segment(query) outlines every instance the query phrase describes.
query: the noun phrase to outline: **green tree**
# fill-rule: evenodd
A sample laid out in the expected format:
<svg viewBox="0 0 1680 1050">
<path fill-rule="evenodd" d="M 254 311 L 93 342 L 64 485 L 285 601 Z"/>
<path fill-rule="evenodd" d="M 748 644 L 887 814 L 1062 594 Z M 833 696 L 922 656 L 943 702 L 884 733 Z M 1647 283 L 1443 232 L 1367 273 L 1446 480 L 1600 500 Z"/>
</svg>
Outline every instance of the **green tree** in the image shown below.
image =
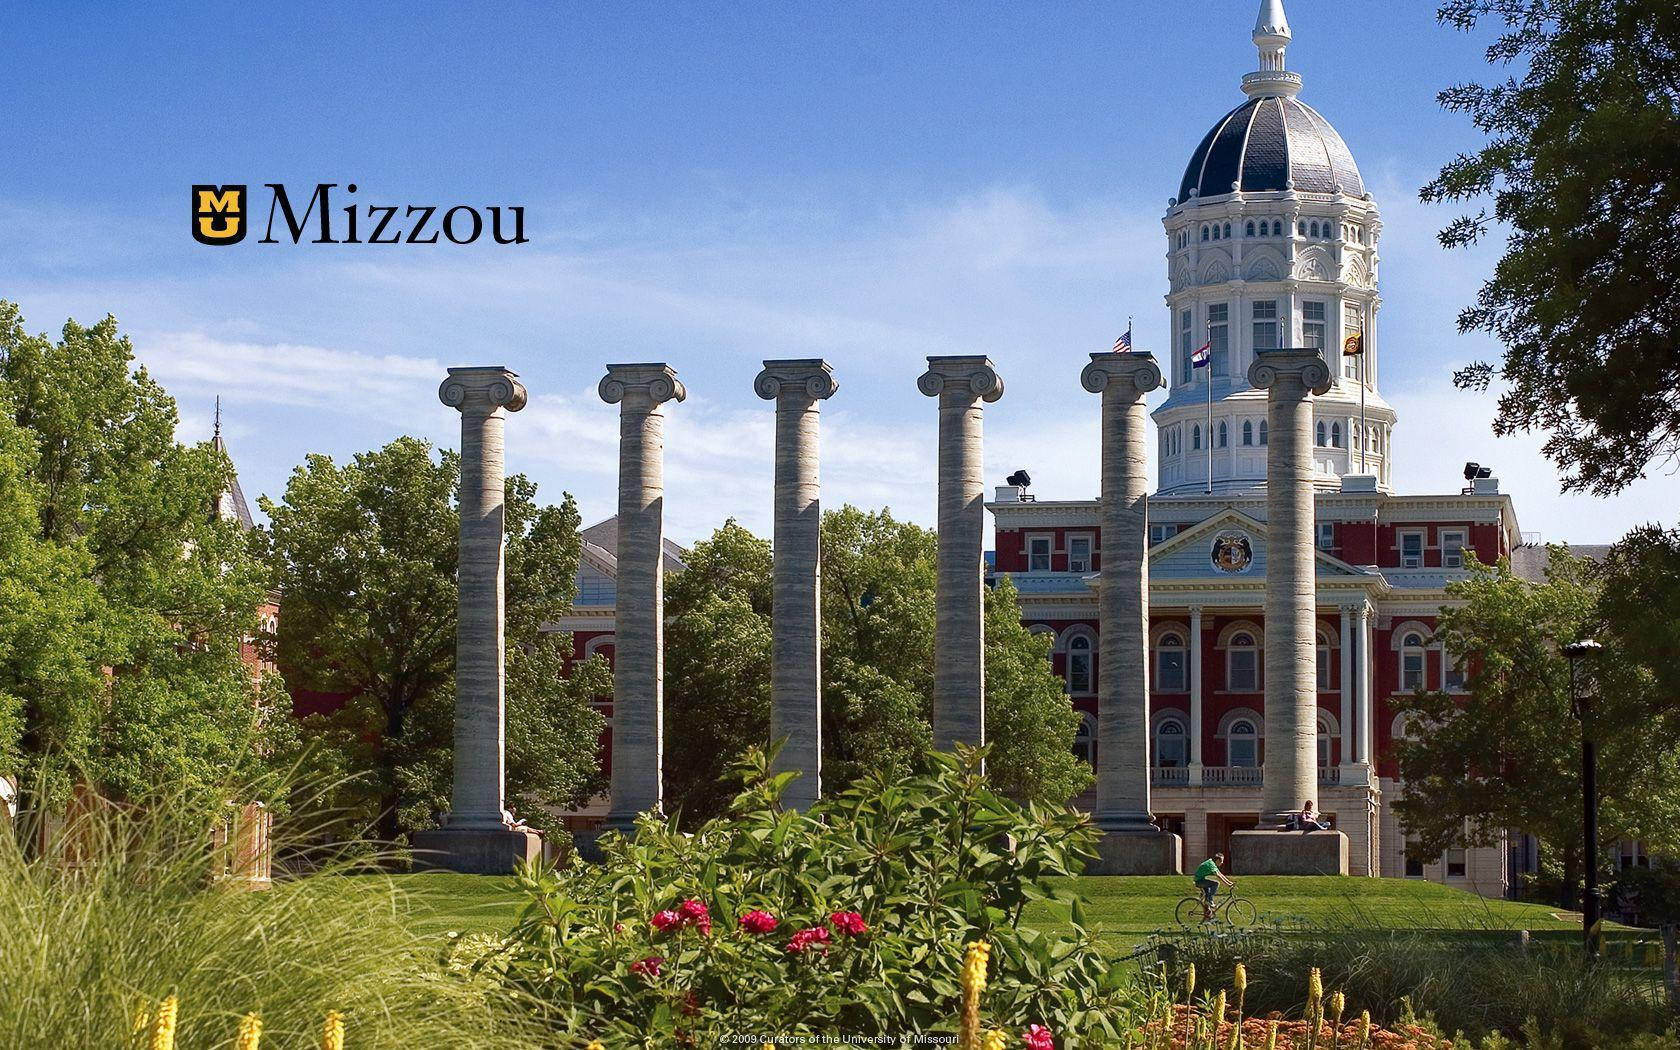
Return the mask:
<svg viewBox="0 0 1680 1050">
<path fill-rule="evenodd" d="M 341 465 L 315 454 L 293 472 L 281 501 L 259 501 L 269 518 L 274 562 L 286 599 L 280 643 L 280 660 L 299 685 L 347 697 L 335 714 L 311 720 L 309 734 L 339 770 L 367 772 L 350 783 L 340 804 L 376 824 L 383 839 L 428 826 L 449 801 L 457 608 L 458 456 L 451 451 L 435 456 L 429 443 L 407 436 Z M 559 506 L 539 506 L 534 483 L 517 474 L 506 481 L 509 796 L 534 825 L 549 823 L 542 808 L 568 806 L 593 789 L 597 778 L 596 740 L 603 722 L 588 703 L 601 689 L 604 668 L 598 660 L 563 678 L 565 639 L 541 631 L 541 625 L 559 615 L 573 599 L 580 549 L 577 509 L 569 494 Z"/>
<path fill-rule="evenodd" d="M 839 789 L 872 771 L 900 777 L 926 771 L 932 740 L 929 724 L 935 614 L 936 536 L 927 529 L 848 506 L 825 514 L 822 523 L 823 730 L 825 791 Z M 668 583 L 666 671 L 666 798 L 684 809 L 685 820 L 699 821 L 718 813 L 733 791 L 724 776 L 750 748 L 768 739 L 771 632 L 771 553 L 768 543 L 731 521 L 692 550 L 687 568 Z M 1019 798 L 1063 803 L 1087 784 L 1092 774 L 1070 751 L 1077 718 L 1048 662 L 1046 643 L 1024 630 L 1014 589 L 1006 585 L 986 594 L 987 730 L 994 747 L 987 768 L 997 787 Z"/>
<path fill-rule="evenodd" d="M 252 674 L 240 657 L 241 641 L 257 633 L 257 610 L 267 595 L 268 575 L 248 533 L 210 513 L 215 499 L 232 481 L 231 463 L 211 443 L 183 446 L 174 437 L 178 421 L 174 402 L 143 368 L 134 367 L 132 346 L 111 317 L 89 328 L 67 321 L 58 340 L 28 334 L 16 305 L 0 301 L 0 753 L 30 783 L 61 795 L 74 774 L 108 795 L 139 801 L 160 785 L 210 791 L 224 782 L 226 769 L 267 753 L 261 715 L 271 704 L 254 701 Z"/>
<path fill-rule="evenodd" d="M 1496 376 L 1508 386 L 1500 398 L 1494 432 L 1544 431 L 1546 452 L 1564 473 L 1565 488 L 1611 494 L 1680 452 L 1680 248 L 1673 234 L 1680 221 L 1680 7 L 1667 0 L 1448 0 L 1437 11 L 1440 21 L 1465 31 L 1493 21 L 1503 32 L 1487 50 L 1489 64 L 1518 70 L 1495 84 L 1460 84 L 1439 94 L 1444 108 L 1468 114 L 1489 140 L 1475 153 L 1457 156 L 1422 192 L 1424 201 L 1492 201 L 1492 210 L 1458 218 L 1440 234 L 1444 247 L 1473 245 L 1496 228 L 1507 233 L 1506 251 L 1476 299 L 1458 318 L 1461 331 L 1488 330 L 1506 346 L 1498 367 L 1481 361 L 1457 374 L 1459 386 L 1485 390 Z"/>
<path fill-rule="evenodd" d="M 1582 870 L 1580 811 L 1582 726 L 1571 710 L 1570 669 L 1560 647 L 1581 636 L 1596 635 L 1611 652 L 1581 669 L 1583 694 L 1592 696 L 1589 725 L 1599 749 L 1599 783 L 1603 837 L 1671 841 L 1680 781 L 1673 774 L 1676 738 L 1650 670 L 1631 657 L 1599 612 L 1604 573 L 1596 564 L 1555 547 L 1545 581 L 1536 583 L 1517 578 L 1506 564 L 1473 567 L 1470 579 L 1450 584 L 1447 593 L 1464 605 L 1442 610 L 1435 635 L 1466 671 L 1468 694 L 1420 691 L 1395 703 L 1407 717 L 1405 736 L 1394 743 L 1406 789 L 1394 806 L 1409 835 L 1426 856 L 1453 846 L 1492 844 L 1504 828 L 1532 833 L 1561 865 L 1566 907 L 1572 900 Z"/>
</svg>

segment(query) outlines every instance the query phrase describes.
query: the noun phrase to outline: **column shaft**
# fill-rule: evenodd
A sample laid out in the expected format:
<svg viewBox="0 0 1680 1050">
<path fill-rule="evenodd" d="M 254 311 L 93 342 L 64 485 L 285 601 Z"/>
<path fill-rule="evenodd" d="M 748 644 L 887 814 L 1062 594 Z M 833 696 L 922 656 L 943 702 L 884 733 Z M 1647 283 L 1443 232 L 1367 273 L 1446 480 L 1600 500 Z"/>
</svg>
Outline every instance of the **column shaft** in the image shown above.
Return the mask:
<svg viewBox="0 0 1680 1050">
<path fill-rule="evenodd" d="M 504 579 L 504 415 L 499 407 L 470 403 L 462 408 L 459 556 L 458 573 L 459 608 L 454 729 L 454 774 L 450 826 L 500 827 L 504 825 L 505 756 Z"/>
<path fill-rule="evenodd" d="M 1202 649 L 1202 609 L 1198 605 L 1190 609 L 1189 667 L 1190 681 L 1190 731 L 1191 735 L 1190 762 L 1192 769 L 1192 785 L 1199 784 L 1199 772 L 1203 762 L 1203 738 L 1204 727 Z"/>
<path fill-rule="evenodd" d="M 1341 606 L 1341 613 L 1338 655 L 1341 728 L 1341 766 L 1351 765 L 1354 757 L 1355 721 L 1355 704 L 1353 684 L 1353 654 L 1355 650 L 1352 610 L 1351 606 Z"/>
<path fill-rule="evenodd" d="M 1356 763 L 1371 763 L 1371 723 L 1374 716 L 1374 708 L 1372 698 L 1372 684 L 1370 614 L 1369 606 L 1362 605 L 1358 610 L 1357 619 L 1358 658 L 1356 672 L 1358 679 L 1356 705 Z"/>
</svg>

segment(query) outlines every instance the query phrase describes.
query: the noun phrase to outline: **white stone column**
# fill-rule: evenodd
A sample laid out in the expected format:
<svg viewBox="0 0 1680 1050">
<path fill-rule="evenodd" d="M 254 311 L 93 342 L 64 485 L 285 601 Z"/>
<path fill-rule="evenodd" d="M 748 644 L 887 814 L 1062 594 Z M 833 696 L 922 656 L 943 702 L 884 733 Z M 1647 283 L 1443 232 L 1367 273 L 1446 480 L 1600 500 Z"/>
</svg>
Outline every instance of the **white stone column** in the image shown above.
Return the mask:
<svg viewBox="0 0 1680 1050">
<path fill-rule="evenodd" d="M 629 830 L 639 812 L 662 811 L 663 699 L 663 403 L 686 399 L 686 388 L 665 363 L 612 364 L 598 386 L 603 401 L 621 405 L 620 430 L 613 733 L 611 747 L 611 800 L 606 823 L 609 829 Z"/>
<path fill-rule="evenodd" d="M 989 359 L 983 356 L 929 356 L 928 370 L 917 379 L 922 394 L 939 399 L 938 461 L 938 544 L 932 728 L 935 749 L 951 751 L 957 743 L 984 745 L 984 620 L 983 591 L 984 497 L 982 467 L 982 424 L 984 403 L 996 402 L 1003 394 L 1004 384 Z"/>
<path fill-rule="evenodd" d="M 1340 609 L 1341 616 L 1338 654 L 1341 732 L 1341 766 L 1346 767 L 1353 765 L 1354 752 L 1355 722 L 1353 659 L 1356 647 L 1353 629 L 1353 605 L 1342 605 Z"/>
<path fill-rule="evenodd" d="M 440 401 L 460 411 L 462 424 L 459 509 L 458 614 L 453 776 L 449 829 L 500 830 L 510 826 L 504 815 L 505 765 L 504 564 L 504 426 L 507 414 L 524 408 L 528 395 L 516 374 L 503 367 L 452 368 L 439 389 Z"/>
<path fill-rule="evenodd" d="M 1102 565 L 1098 584 L 1100 635 L 1097 803 L 1093 822 L 1104 831 L 1155 833 L 1150 806 L 1148 631 L 1149 610 L 1146 435 L 1148 423 L 1144 395 L 1162 386 L 1162 374 L 1151 353 L 1094 353 L 1080 375 L 1085 390 L 1101 394 L 1101 507 Z"/>
<path fill-rule="evenodd" d="M 1372 637 L 1369 604 L 1360 603 L 1357 610 L 1357 633 L 1359 645 L 1356 672 L 1358 681 L 1356 703 L 1357 721 L 1355 762 L 1368 766 L 1371 762 L 1371 748 L 1373 739 L 1372 726 L 1374 715 L 1372 663 L 1370 658 Z"/>
<path fill-rule="evenodd" d="M 759 397 L 776 402 L 774 488 L 771 740 L 782 742 L 772 770 L 800 772 L 781 797 L 784 804 L 803 810 L 815 802 L 821 794 L 821 656 L 820 585 L 819 403 L 838 389 L 828 362 L 818 359 L 766 360 L 753 386 Z"/>
<path fill-rule="evenodd" d="M 1191 786 L 1199 786 L 1202 778 L 1204 717 L 1202 652 L 1202 606 L 1191 606 L 1189 638 L 1190 726 L 1191 740 L 1188 777 Z"/>
<path fill-rule="evenodd" d="M 1261 821 L 1275 825 L 1316 795 L 1316 665 L 1312 397 L 1329 389 L 1330 371 L 1319 350 L 1280 349 L 1258 352 L 1248 374 L 1251 385 L 1268 391 L 1269 444 L 1268 449 L 1267 518 L 1268 559 L 1264 604 L 1266 754 L 1264 764 Z"/>
</svg>

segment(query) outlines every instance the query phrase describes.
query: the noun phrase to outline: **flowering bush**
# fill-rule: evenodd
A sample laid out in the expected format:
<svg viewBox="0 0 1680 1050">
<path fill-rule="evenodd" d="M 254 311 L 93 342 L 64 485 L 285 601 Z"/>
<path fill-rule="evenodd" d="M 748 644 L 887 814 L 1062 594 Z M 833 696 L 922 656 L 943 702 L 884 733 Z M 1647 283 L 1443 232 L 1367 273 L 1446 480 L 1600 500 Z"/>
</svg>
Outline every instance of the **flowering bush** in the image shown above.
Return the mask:
<svg viewBox="0 0 1680 1050">
<path fill-rule="evenodd" d="M 780 807 L 779 796 L 792 774 L 769 775 L 764 756 L 754 755 L 743 769 L 747 784 L 727 815 L 684 835 L 670 822 L 644 817 L 632 838 L 606 835 L 604 864 L 530 869 L 519 876 L 530 902 L 507 942 L 475 965 L 546 1008 L 548 1022 L 562 1034 L 617 1045 L 718 1045 L 723 1036 L 955 1034 L 963 1008 L 962 973 L 965 942 L 987 942 L 992 973 L 984 992 L 984 1013 L 1012 1048 L 1103 1046 L 1119 1036 L 1138 992 L 1121 965 L 1106 959 L 1081 927 L 1080 904 L 1051 881 L 1078 871 L 1095 838 L 1085 816 L 1017 805 L 987 789 L 978 752 L 936 757 L 934 773 L 909 780 L 864 779 L 802 813 Z M 1019 926 L 1026 904 L 1045 899 L 1064 901 L 1075 923 L 1071 931 L 1043 933 Z"/>
</svg>

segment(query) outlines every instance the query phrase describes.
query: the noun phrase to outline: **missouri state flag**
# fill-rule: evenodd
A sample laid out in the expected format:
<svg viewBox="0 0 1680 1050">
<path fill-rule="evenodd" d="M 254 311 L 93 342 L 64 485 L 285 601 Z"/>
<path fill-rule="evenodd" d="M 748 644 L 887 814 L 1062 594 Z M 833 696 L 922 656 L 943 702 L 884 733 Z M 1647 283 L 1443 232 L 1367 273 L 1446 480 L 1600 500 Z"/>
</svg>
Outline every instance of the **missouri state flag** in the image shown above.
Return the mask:
<svg viewBox="0 0 1680 1050">
<path fill-rule="evenodd" d="M 1210 362 L 1211 358 L 1211 340 L 1194 351 L 1191 357 L 1191 363 L 1193 368 L 1199 368 L 1207 366 Z"/>
</svg>

